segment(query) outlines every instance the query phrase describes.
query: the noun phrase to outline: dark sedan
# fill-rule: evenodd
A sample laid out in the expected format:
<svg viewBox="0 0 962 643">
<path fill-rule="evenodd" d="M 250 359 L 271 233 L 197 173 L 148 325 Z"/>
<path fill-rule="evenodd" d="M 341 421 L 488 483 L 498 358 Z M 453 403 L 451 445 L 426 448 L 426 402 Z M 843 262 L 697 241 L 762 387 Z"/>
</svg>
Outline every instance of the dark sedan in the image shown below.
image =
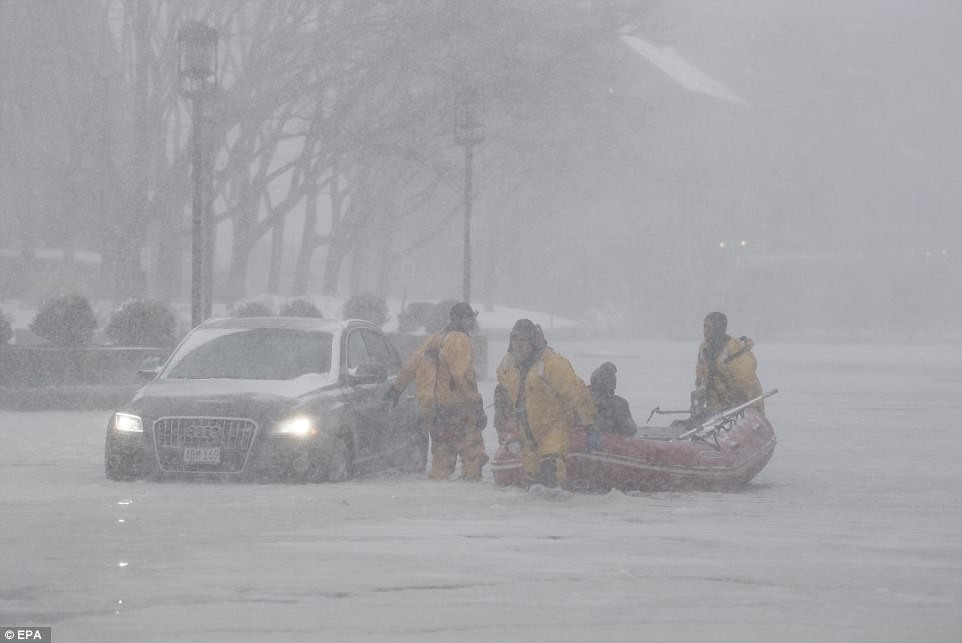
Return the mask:
<svg viewBox="0 0 962 643">
<path fill-rule="evenodd" d="M 266 317 L 213 319 L 192 330 L 151 380 L 129 402 L 113 414 L 106 429 L 105 474 L 112 479 L 187 477 L 254 480 L 337 481 L 388 470 L 425 471 L 428 438 L 420 429 L 413 399 L 402 399 L 396 408 L 382 401 L 401 364 L 397 351 L 376 325 L 361 320 L 340 321 L 314 318 Z"/>
</svg>

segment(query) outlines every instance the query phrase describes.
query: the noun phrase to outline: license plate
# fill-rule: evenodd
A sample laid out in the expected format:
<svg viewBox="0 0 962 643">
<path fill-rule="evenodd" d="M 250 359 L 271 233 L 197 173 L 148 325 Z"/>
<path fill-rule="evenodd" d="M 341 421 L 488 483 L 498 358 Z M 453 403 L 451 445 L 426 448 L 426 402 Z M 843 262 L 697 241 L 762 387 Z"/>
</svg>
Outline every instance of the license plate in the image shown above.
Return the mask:
<svg viewBox="0 0 962 643">
<path fill-rule="evenodd" d="M 188 447 L 184 449 L 184 464 L 220 464 L 221 451 L 220 447 Z"/>
</svg>

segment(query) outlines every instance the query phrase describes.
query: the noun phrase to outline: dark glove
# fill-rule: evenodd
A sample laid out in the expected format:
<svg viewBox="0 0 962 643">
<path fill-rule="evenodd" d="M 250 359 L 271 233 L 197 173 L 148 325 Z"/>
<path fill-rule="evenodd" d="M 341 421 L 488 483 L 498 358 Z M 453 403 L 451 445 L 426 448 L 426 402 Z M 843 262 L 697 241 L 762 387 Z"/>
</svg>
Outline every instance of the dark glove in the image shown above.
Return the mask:
<svg viewBox="0 0 962 643">
<path fill-rule="evenodd" d="M 700 386 L 691 392 L 690 397 L 690 415 L 695 416 L 701 414 L 705 409 L 707 405 L 707 391 L 704 386 Z"/>
<path fill-rule="evenodd" d="M 400 392 L 392 386 L 388 388 L 383 397 L 382 401 L 385 405 L 389 404 L 393 408 L 397 406 L 400 396 Z"/>
<path fill-rule="evenodd" d="M 599 449 L 601 445 L 600 433 L 594 426 L 586 427 L 586 447 L 589 452 Z"/>
<path fill-rule="evenodd" d="M 483 401 L 479 401 L 476 408 L 476 423 L 479 429 L 484 430 L 482 429 L 486 428 L 488 419 L 484 409 Z"/>
</svg>

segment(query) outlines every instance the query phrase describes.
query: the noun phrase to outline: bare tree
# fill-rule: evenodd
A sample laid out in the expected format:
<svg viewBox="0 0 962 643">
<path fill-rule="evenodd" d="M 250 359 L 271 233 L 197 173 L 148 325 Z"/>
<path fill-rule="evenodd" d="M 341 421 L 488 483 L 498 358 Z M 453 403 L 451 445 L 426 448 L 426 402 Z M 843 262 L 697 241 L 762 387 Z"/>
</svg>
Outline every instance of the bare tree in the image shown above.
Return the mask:
<svg viewBox="0 0 962 643">
<path fill-rule="evenodd" d="M 154 287 L 164 299 L 178 298 L 187 229 L 189 112 L 176 89 L 176 31 L 187 20 L 202 20 L 218 29 L 221 39 L 221 91 L 210 104 L 204 129 L 209 147 L 212 215 L 231 240 L 227 276 L 217 295 L 230 300 L 244 296 L 250 280 L 252 256 L 267 251 L 268 263 L 260 284 L 272 291 L 337 293 L 348 265 L 347 287 L 387 293 L 396 264 L 422 253 L 450 252 L 447 241 L 460 212 L 461 161 L 452 137 L 452 97 L 466 81 L 485 87 L 493 133 L 487 145 L 500 193 L 507 194 L 550 183 L 592 182 L 588 163 L 572 163 L 572 131 L 582 136 L 576 145 L 604 154 L 605 144 L 591 146 L 598 129 L 585 127 L 584 115 L 605 95 L 592 65 L 608 59 L 596 51 L 600 32 L 578 3 L 413 1 L 409 2 L 280 0 L 268 3 L 85 0 L 99 8 L 101 43 L 95 64 L 78 67 L 98 70 L 99 82 L 79 81 L 96 89 L 95 129 L 74 121 L 67 130 L 96 132 L 99 164 L 96 211 L 111 223 L 104 247 L 121 296 L 139 291 L 139 248 L 150 245 L 155 272 L 162 277 Z M 68 167 L 82 166 L 83 138 L 68 146 Z M 26 216 L 19 221 L 22 240 L 40 228 Z M 4 99 L 4 122 L 18 107 Z M 547 215 L 547 211 L 525 214 L 534 222 Z M 65 192 L 62 203 L 84 201 Z M 59 15 L 65 25 L 73 14 Z M 33 22 L 28 11 L 20 19 Z"/>
</svg>

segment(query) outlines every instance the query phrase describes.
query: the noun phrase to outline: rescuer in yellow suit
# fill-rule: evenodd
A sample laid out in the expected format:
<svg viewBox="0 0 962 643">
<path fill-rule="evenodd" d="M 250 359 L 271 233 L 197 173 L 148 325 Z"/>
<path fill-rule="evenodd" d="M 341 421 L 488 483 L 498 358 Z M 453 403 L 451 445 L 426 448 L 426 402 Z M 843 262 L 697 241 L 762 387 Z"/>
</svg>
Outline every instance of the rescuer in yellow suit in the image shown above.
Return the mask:
<svg viewBox="0 0 962 643">
<path fill-rule="evenodd" d="M 395 382 L 385 396 L 395 404 L 400 394 L 414 380 L 421 420 L 431 436 L 432 465 L 428 475 L 432 480 L 447 480 L 454 473 L 459 456 L 462 464 L 462 478 L 466 480 L 480 480 L 483 466 L 488 460 L 483 444 L 482 431 L 487 421 L 477 384 L 470 334 L 476 327 L 476 312 L 466 303 L 457 303 L 451 309 L 447 329 L 428 337 L 402 368 Z"/>
<path fill-rule="evenodd" d="M 755 342 L 746 337 L 733 338 L 727 334 L 727 318 L 722 312 L 712 312 L 707 315 L 703 323 L 704 340 L 700 345 L 696 369 L 695 391 L 693 395 L 693 411 L 700 411 L 700 415 L 710 415 L 742 404 L 763 394 L 762 386 L 756 374 L 757 360 L 752 351 Z M 764 402 L 760 400 L 751 406 L 764 415 Z"/>
<path fill-rule="evenodd" d="M 499 389 L 496 393 L 499 436 L 516 435 L 520 441 L 522 466 L 529 484 L 542 484 L 547 487 L 556 487 L 566 479 L 565 459 L 568 454 L 571 431 L 576 427 L 593 428 L 595 409 L 588 389 L 567 360 L 547 346 L 541 329 L 528 319 L 519 319 L 511 331 L 509 350 L 497 370 Z"/>
</svg>

